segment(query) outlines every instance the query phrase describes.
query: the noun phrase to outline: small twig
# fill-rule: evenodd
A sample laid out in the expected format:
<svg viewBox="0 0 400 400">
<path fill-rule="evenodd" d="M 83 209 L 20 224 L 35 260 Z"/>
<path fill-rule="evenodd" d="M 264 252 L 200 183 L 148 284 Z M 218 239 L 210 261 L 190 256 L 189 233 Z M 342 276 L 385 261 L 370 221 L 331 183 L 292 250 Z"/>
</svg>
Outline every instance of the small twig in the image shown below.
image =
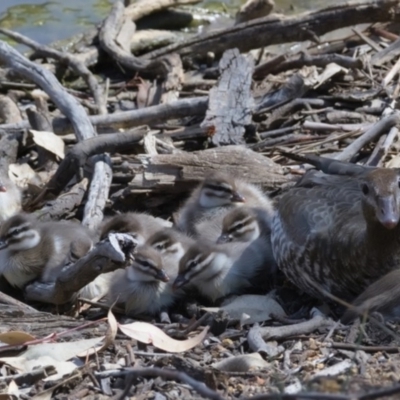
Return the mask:
<svg viewBox="0 0 400 400">
<path fill-rule="evenodd" d="M 362 136 L 355 140 L 340 153 L 335 159 L 343 161 L 349 161 L 356 154 L 366 145 L 396 125 L 398 125 L 400 121 L 399 114 L 393 114 L 389 116 L 382 119 L 365 132 Z"/>
<path fill-rule="evenodd" d="M 370 353 L 381 352 L 385 352 L 389 354 L 393 354 L 398 353 L 400 352 L 400 348 L 399 347 L 391 346 L 368 346 L 349 343 L 345 343 L 333 342 L 330 345 L 331 347 L 336 349 L 351 350 L 358 351 L 356 350 L 361 350 Z"/>
<path fill-rule="evenodd" d="M 283 326 L 277 327 L 267 327 L 259 328 L 261 334 L 263 339 L 267 340 L 280 339 L 296 335 L 308 333 L 312 332 L 317 329 L 324 329 L 332 326 L 333 322 L 332 320 L 328 319 L 321 315 L 317 314 L 311 319 L 307 321 L 292 325 Z M 252 328 L 249 333 L 251 332 Z"/>
<path fill-rule="evenodd" d="M 390 388 L 379 389 L 365 394 L 358 397 L 358 400 L 371 400 L 385 397 L 391 395 L 400 393 L 400 385 L 398 384 Z"/>
<path fill-rule="evenodd" d="M 109 305 L 83 298 L 79 297 L 77 300 L 80 302 L 98 307 L 107 311 L 109 311 L 110 307 Z M 114 313 L 115 312 L 120 314 L 124 314 L 126 312 L 122 309 L 114 306 L 112 309 Z"/>
<path fill-rule="evenodd" d="M 26 304 L 2 292 L 0 292 L 0 302 L 6 304 L 14 306 L 18 308 L 23 312 L 27 313 L 40 314 L 41 312 Z"/>
<path fill-rule="evenodd" d="M 184 331 L 182 332 L 186 335 L 198 328 L 201 324 L 209 318 L 211 314 L 208 312 L 207 312 L 204 314 L 197 320 L 188 325 Z"/>
<path fill-rule="evenodd" d="M 281 393 L 258 395 L 252 397 L 240 399 L 243 400 L 353 400 L 357 399 L 353 396 L 351 396 L 336 394 L 332 394 L 309 392 L 311 393 L 301 393 L 289 394 Z"/>
<path fill-rule="evenodd" d="M 115 400 L 122 400 L 127 396 L 134 380 L 139 377 L 150 377 L 155 378 L 160 377 L 169 380 L 181 381 L 192 387 L 196 392 L 205 397 L 214 400 L 225 400 L 223 397 L 213 390 L 208 387 L 203 383 L 194 379 L 183 372 L 169 369 L 153 368 L 131 368 L 118 371 L 104 371 L 101 375 L 102 378 L 109 377 L 115 377 L 128 376 L 128 381 L 124 391 L 115 397 Z M 99 376 L 99 373 L 95 373 L 96 376 Z"/>
</svg>

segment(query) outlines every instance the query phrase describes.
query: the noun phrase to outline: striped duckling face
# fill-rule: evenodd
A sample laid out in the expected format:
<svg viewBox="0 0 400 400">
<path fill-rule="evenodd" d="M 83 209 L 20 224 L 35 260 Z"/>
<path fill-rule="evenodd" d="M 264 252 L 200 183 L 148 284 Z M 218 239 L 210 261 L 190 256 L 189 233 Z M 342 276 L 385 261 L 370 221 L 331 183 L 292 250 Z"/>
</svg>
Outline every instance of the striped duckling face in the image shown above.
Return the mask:
<svg viewBox="0 0 400 400">
<path fill-rule="evenodd" d="M 122 214 L 113 217 L 103 223 L 100 234 L 100 240 L 104 239 L 111 233 L 125 233 L 131 235 L 135 241 L 139 244 L 144 244 L 143 234 L 142 236 L 143 228 L 141 222 L 136 218 L 134 214 Z"/>
<path fill-rule="evenodd" d="M 235 179 L 226 174 L 214 174 L 205 178 L 200 188 L 200 194 L 199 203 L 201 207 L 209 208 L 225 206 L 234 203 L 244 203 L 245 199 L 241 193 L 237 189 Z"/>
<path fill-rule="evenodd" d="M 178 263 L 180 259 L 181 259 L 185 252 L 178 233 L 172 229 L 164 229 L 157 232 L 150 237 L 146 242 L 147 245 L 155 249 L 164 257 L 174 260 Z"/>
<path fill-rule="evenodd" d="M 239 208 L 235 208 L 224 217 L 222 225 L 222 232 L 217 241 L 218 244 L 233 242 L 250 242 L 256 240 L 260 235 L 260 227 L 258 222 L 257 215 L 250 207 L 241 207 Z"/>
<path fill-rule="evenodd" d="M 1 225 L 0 232 L 0 249 L 7 249 L 11 251 L 21 251 L 31 249 L 35 247 L 40 243 L 41 237 L 40 232 L 35 227 L 35 220 L 27 214 L 18 214 L 8 219 Z"/>
<path fill-rule="evenodd" d="M 224 264 L 224 260 L 219 260 L 226 257 L 224 254 L 217 251 L 213 246 L 197 243 L 195 243 L 189 248 L 181 259 L 179 265 L 179 273 L 173 284 L 173 288 L 177 289 L 189 283 L 195 284 L 203 281 L 206 284 L 219 274 Z"/>
<path fill-rule="evenodd" d="M 127 268 L 127 276 L 129 280 L 136 281 L 155 281 L 168 282 L 169 278 L 163 267 L 163 264 L 161 256 L 156 250 L 149 246 L 145 245 L 138 247 L 134 255 L 134 260 L 132 264 Z"/>
</svg>

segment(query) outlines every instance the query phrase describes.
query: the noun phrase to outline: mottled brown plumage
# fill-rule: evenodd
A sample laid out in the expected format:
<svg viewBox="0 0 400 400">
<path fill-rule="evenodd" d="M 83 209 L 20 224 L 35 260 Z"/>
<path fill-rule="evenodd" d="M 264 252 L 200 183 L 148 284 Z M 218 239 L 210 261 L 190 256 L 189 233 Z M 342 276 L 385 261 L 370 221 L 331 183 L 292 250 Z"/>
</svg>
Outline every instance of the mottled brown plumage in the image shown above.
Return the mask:
<svg viewBox="0 0 400 400">
<path fill-rule="evenodd" d="M 397 269 L 390 272 L 380 279 L 369 286 L 361 295 L 356 298 L 352 304 L 355 309 L 348 309 L 340 320 L 344 323 L 348 323 L 350 322 L 360 315 L 377 311 L 385 317 L 392 318 L 400 318 L 400 269 Z"/>
<path fill-rule="evenodd" d="M 400 240 L 399 209 L 400 205 L 399 172 L 392 169 L 373 169 L 358 177 L 334 176 L 326 176 L 313 180 L 303 179 L 301 183 L 284 194 L 278 202 L 277 209 L 272 228 L 272 243 L 274 255 L 279 267 L 294 284 L 304 291 L 319 298 L 324 298 L 324 290 L 345 300 L 352 300 L 357 296 L 369 285 L 400 264 Z"/>
</svg>

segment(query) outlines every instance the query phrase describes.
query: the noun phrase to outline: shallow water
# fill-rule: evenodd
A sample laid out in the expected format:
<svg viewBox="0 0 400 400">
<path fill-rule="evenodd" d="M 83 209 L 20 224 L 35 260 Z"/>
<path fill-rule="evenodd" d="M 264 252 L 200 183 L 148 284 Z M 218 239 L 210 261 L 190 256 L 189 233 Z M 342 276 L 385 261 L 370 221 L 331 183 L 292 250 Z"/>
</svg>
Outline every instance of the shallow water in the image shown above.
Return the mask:
<svg viewBox="0 0 400 400">
<path fill-rule="evenodd" d="M 101 21 L 108 12 L 112 4 L 116 0 L 55 0 L 51 1 L 35 0 L 0 0 L 0 27 L 11 29 L 23 34 L 39 42 L 45 44 L 53 42 L 61 39 L 65 39 L 75 34 L 85 31 L 96 23 Z M 280 12 L 291 13 L 294 11 L 303 11 L 307 9 L 313 9 L 330 4 L 329 0 L 275 0 L 276 6 L 276 11 Z M 223 0 L 229 11 L 240 5 L 244 1 L 240 0 Z M 201 5 L 212 8 L 221 3 L 221 1 L 211 0 L 205 0 Z M 290 7 L 293 3 L 294 7 Z"/>
</svg>

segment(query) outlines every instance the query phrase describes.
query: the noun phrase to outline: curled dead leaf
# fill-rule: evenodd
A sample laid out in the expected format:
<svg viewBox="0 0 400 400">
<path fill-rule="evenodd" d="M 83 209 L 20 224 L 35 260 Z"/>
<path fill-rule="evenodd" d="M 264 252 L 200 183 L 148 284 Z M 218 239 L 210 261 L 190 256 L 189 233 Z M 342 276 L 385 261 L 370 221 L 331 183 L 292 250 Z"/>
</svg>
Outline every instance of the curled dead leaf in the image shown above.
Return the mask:
<svg viewBox="0 0 400 400">
<path fill-rule="evenodd" d="M 53 133 L 54 132 L 42 131 L 30 130 L 30 133 L 32 133 L 34 142 L 39 146 L 54 154 L 60 158 L 63 159 L 65 155 L 65 145 L 63 140 L 58 136 Z"/>
</svg>

